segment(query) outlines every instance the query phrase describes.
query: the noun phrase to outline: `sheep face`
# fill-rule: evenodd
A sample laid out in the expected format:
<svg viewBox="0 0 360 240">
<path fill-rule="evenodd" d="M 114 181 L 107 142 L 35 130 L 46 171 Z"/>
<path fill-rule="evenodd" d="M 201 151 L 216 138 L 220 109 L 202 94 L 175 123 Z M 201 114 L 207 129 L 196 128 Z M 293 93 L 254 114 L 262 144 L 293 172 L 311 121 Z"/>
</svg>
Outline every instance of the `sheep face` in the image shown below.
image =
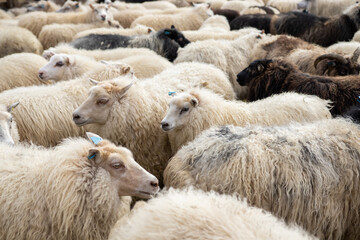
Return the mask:
<svg viewBox="0 0 360 240">
<path fill-rule="evenodd" d="M 68 1 L 70 0 L 66 1 L 60 9 L 55 12 L 59 12 L 62 13 L 76 11 L 80 8 L 80 3 L 75 1 Z"/>
<path fill-rule="evenodd" d="M 41 80 L 46 81 L 51 79 L 52 80 L 58 81 L 62 80 L 66 80 L 69 78 L 64 76 L 72 76 L 71 72 L 75 70 L 73 67 L 75 62 L 73 56 L 65 54 L 56 54 L 52 53 L 51 55 L 52 55 L 48 63 L 39 69 L 38 75 Z"/>
<path fill-rule="evenodd" d="M 189 116 L 191 112 L 192 111 L 197 107 L 199 102 L 198 98 L 195 96 L 189 93 L 182 93 L 177 96 L 176 96 L 171 100 L 169 104 L 169 108 L 166 115 L 162 121 L 161 126 L 164 131 L 169 131 L 181 126 L 185 125 L 189 120 Z"/>
<path fill-rule="evenodd" d="M 115 81 L 117 80 L 98 83 L 93 82 L 98 85 L 91 88 L 89 96 L 82 105 L 77 108 L 73 113 L 73 120 L 78 126 L 82 126 L 88 124 L 94 123 L 99 124 L 105 124 L 107 121 L 112 108 L 113 104 L 116 100 L 120 100 L 128 90 L 129 90 L 133 83 L 128 81 L 128 78 L 124 82 L 118 83 Z"/>
<path fill-rule="evenodd" d="M 117 190 L 119 196 L 134 196 L 147 199 L 159 191 L 158 179 L 143 168 L 135 161 L 131 152 L 126 148 L 122 147 L 118 147 L 106 140 L 103 140 L 95 134 L 91 133 L 87 133 L 90 140 L 97 145 L 94 147 L 89 149 L 87 158 L 97 167 L 106 170 L 110 175 L 112 184 Z"/>
<path fill-rule="evenodd" d="M 12 145 L 14 144 L 14 141 L 11 135 L 11 129 L 15 127 L 15 122 L 14 124 L 13 119 L 11 113 L 12 109 L 16 107 L 19 103 L 19 102 L 16 103 L 11 105 L 7 107 L 3 106 L 5 105 L 0 105 L 0 142 L 6 143 Z"/>
<path fill-rule="evenodd" d="M 356 25 L 357 29 L 360 29 L 360 3 L 356 3 L 356 4 L 349 6 L 343 13 L 349 17 Z"/>
<path fill-rule="evenodd" d="M 252 79 L 257 77 L 263 74 L 265 71 L 267 67 L 272 61 L 273 60 L 269 60 L 265 59 L 266 60 L 257 60 L 251 63 L 250 65 L 237 75 L 237 82 L 242 86 L 247 86 Z"/>
<path fill-rule="evenodd" d="M 111 20 L 112 16 L 110 12 L 108 10 L 109 6 L 106 4 L 89 4 L 89 5 L 93 12 L 96 20 L 102 21 L 104 22 L 110 20 Z"/>
<path fill-rule="evenodd" d="M 186 45 L 190 43 L 190 42 L 181 32 L 176 29 L 174 25 L 172 25 L 170 29 L 166 29 L 160 30 L 160 34 L 162 34 L 168 37 L 178 43 L 182 48 L 186 46 Z"/>
<path fill-rule="evenodd" d="M 38 3 L 32 6 L 27 7 L 27 12 L 40 11 L 47 12 L 50 6 L 48 2 L 46 1 L 39 1 Z"/>
<path fill-rule="evenodd" d="M 314 61 L 314 65 L 318 72 L 318 73 L 322 75 L 335 76 L 358 75 L 360 71 L 360 67 L 357 61 L 360 54 L 360 48 L 357 48 L 351 57 L 346 58 L 340 55 L 334 53 L 326 54 L 320 56 Z"/>
</svg>

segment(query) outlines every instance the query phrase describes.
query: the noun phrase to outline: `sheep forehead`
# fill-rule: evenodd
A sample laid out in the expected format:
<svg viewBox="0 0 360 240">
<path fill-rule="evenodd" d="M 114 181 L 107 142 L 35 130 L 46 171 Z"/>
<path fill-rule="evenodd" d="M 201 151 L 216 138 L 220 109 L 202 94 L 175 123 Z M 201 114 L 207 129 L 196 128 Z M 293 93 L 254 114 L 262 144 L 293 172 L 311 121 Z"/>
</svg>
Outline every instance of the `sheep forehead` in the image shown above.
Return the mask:
<svg viewBox="0 0 360 240">
<path fill-rule="evenodd" d="M 93 6 L 95 7 L 93 8 L 99 10 L 106 9 L 109 7 L 107 5 L 103 4 L 94 4 Z"/>
<path fill-rule="evenodd" d="M 183 94 L 174 97 L 171 102 L 170 105 L 174 105 L 179 107 L 183 107 L 186 103 L 190 103 L 191 99 L 192 99 L 191 95 L 187 93 L 183 93 Z"/>
<path fill-rule="evenodd" d="M 128 149 L 121 147 L 117 147 L 113 145 L 107 145 L 109 146 L 105 146 L 102 150 L 103 154 L 103 159 L 104 157 L 105 161 L 110 161 L 113 159 L 120 159 L 125 163 L 130 163 L 133 158 L 132 154 Z"/>
<path fill-rule="evenodd" d="M 0 121 L 6 121 L 11 118 L 11 114 L 6 111 L 0 111 Z"/>
<path fill-rule="evenodd" d="M 63 61 L 69 56 L 66 54 L 56 54 L 51 57 L 49 62 L 54 62 Z"/>
<path fill-rule="evenodd" d="M 94 86 L 90 89 L 90 95 L 95 96 L 93 97 L 97 98 L 104 95 L 109 95 L 111 94 L 111 90 L 112 88 L 110 84 L 110 86 L 103 84 L 102 85 Z"/>
</svg>

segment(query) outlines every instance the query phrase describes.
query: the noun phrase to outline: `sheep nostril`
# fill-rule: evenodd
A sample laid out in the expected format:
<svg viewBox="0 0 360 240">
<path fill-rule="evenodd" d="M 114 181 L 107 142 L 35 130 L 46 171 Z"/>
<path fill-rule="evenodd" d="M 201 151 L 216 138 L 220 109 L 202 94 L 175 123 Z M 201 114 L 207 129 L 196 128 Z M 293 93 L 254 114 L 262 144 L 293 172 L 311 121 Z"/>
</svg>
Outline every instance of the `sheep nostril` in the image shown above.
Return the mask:
<svg viewBox="0 0 360 240">
<path fill-rule="evenodd" d="M 39 72 L 38 75 L 40 79 L 43 79 L 43 72 Z"/>
<path fill-rule="evenodd" d="M 157 180 L 155 181 L 151 181 L 150 184 L 152 187 L 158 187 L 158 181 Z"/>
<path fill-rule="evenodd" d="M 106 16 L 105 15 L 101 15 L 101 18 L 104 22 L 106 18 Z"/>
<path fill-rule="evenodd" d="M 80 119 L 80 115 L 76 114 L 73 114 L 73 120 L 77 120 Z"/>
<path fill-rule="evenodd" d="M 170 127 L 168 126 L 170 125 L 166 122 L 162 123 L 161 124 L 162 128 Z"/>
</svg>

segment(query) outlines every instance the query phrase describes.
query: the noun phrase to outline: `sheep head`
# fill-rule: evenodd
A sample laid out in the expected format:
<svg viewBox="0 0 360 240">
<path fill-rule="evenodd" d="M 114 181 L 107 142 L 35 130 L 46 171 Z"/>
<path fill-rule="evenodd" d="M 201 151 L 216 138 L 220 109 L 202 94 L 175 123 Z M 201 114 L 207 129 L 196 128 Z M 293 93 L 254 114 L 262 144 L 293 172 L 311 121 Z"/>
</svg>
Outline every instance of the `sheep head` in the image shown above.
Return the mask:
<svg viewBox="0 0 360 240">
<path fill-rule="evenodd" d="M 96 85 L 90 89 L 89 97 L 73 112 L 73 120 L 78 126 L 82 126 L 88 124 L 94 123 L 99 124 L 105 124 L 108 119 L 113 105 L 115 101 L 120 101 L 126 94 L 129 90 L 133 84 L 133 79 L 128 77 L 122 77 L 109 81 L 97 82 L 93 80 L 89 80 Z"/>
<path fill-rule="evenodd" d="M 76 1 L 73 1 L 69 0 L 65 2 L 61 8 L 56 11 L 56 12 L 63 13 L 69 12 L 76 11 L 80 8 L 80 3 Z"/>
<path fill-rule="evenodd" d="M 186 45 L 190 43 L 190 42 L 181 32 L 176 29 L 174 25 L 172 25 L 170 29 L 166 29 L 160 30 L 160 34 L 162 34 L 178 43 L 182 48 L 186 46 Z"/>
<path fill-rule="evenodd" d="M 253 62 L 246 68 L 237 75 L 237 82 L 242 86 L 247 86 L 252 79 L 257 77 L 263 74 L 266 70 L 269 65 L 270 64 L 274 61 L 273 60 L 265 59 L 261 60 L 257 60 Z"/>
<path fill-rule="evenodd" d="M 13 145 L 14 144 L 14 140 L 12 134 L 12 130 L 16 127 L 12 117 L 11 112 L 17 105 L 18 107 L 19 102 L 13 104 L 6 107 L 4 105 L 0 105 L 0 142 L 2 142 Z"/>
<path fill-rule="evenodd" d="M 107 4 L 89 4 L 89 6 L 91 9 L 94 15 L 94 18 L 99 21 L 105 22 L 109 20 L 113 20 L 113 16 L 112 15 L 109 11 L 109 5 Z"/>
<path fill-rule="evenodd" d="M 38 75 L 41 80 L 46 81 L 51 79 L 56 81 L 65 80 L 64 76 L 73 76 L 73 74 L 68 74 L 72 71 L 72 67 L 75 63 L 75 59 L 74 56 L 66 54 L 57 54 L 50 52 L 49 53 L 49 57 L 51 54 L 51 56 L 48 63 L 39 69 Z"/>
<path fill-rule="evenodd" d="M 114 146 L 114 144 L 106 140 L 104 140 L 98 135 L 88 132 L 86 134 L 88 138 L 94 145 L 94 147 L 89 148 L 87 156 L 88 160 L 93 166 L 106 170 L 110 175 L 112 184 L 117 190 L 119 196 L 134 196 L 147 199 L 158 192 L 159 189 L 158 184 L 158 179 L 143 168 L 135 161 L 132 153 L 127 148 Z"/>
<path fill-rule="evenodd" d="M 169 108 L 167 111 L 166 115 L 162 121 L 161 126 L 164 131 L 169 131 L 181 126 L 185 125 L 186 123 L 190 121 L 189 116 L 192 111 L 199 106 L 200 101 L 196 93 L 191 92 L 191 93 L 184 92 L 174 96 L 171 100 L 169 104 Z"/>
<path fill-rule="evenodd" d="M 354 52 L 351 58 L 346 58 L 340 55 L 334 53 L 326 54 L 320 56 L 314 61 L 314 65 L 319 75 L 337 76 L 354 75 L 360 74 L 359 73 L 360 67 L 358 63 L 357 62 L 360 52 L 360 48 L 359 48 L 354 51 Z"/>
</svg>

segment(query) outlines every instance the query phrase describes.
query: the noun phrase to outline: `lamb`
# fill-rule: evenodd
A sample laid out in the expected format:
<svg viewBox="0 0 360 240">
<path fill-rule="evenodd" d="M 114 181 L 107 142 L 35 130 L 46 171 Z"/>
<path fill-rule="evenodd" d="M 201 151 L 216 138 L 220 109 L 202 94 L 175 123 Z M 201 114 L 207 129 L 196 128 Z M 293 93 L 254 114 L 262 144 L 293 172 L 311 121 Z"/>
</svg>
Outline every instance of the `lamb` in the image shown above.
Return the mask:
<svg viewBox="0 0 360 240">
<path fill-rule="evenodd" d="M 15 54 L 9 55 L 0 59 L 0 92 L 10 89 L 22 86 L 40 85 L 44 84 L 37 77 L 38 73 L 38 69 L 47 62 L 44 58 L 38 55 L 30 53 L 17 53 Z"/>
<path fill-rule="evenodd" d="M 299 93 L 316 95 L 324 99 L 329 99 L 335 104 L 331 110 L 332 115 L 334 116 L 345 113 L 348 109 L 350 107 L 357 104 L 357 100 L 360 93 L 360 77 L 355 75 L 331 77 L 312 75 L 301 72 L 296 66 L 288 62 L 281 60 L 273 60 L 266 59 L 254 61 L 248 67 L 238 74 L 237 80 L 240 85 L 249 87 L 247 101 L 253 101 L 267 97 L 281 92 L 294 91 Z"/>
<path fill-rule="evenodd" d="M 231 126 L 216 127 L 204 132 L 192 142 L 181 149 L 170 161 L 164 173 L 164 180 L 166 187 L 182 188 L 188 186 L 193 186 L 207 191 L 214 190 L 223 194 L 237 194 L 241 197 L 246 197 L 250 205 L 262 208 L 285 220 L 287 224 L 295 223 L 320 239 L 358 239 L 360 218 L 359 214 L 360 206 L 359 195 L 360 185 L 358 177 L 360 173 L 360 127 L 349 120 L 340 119 L 327 119 L 302 125 L 292 124 L 286 126 L 270 127 L 252 126 L 244 128 Z"/>
<path fill-rule="evenodd" d="M 161 177 L 166 164 L 171 155 L 171 151 L 167 135 L 159 128 L 159 124 L 166 111 L 167 106 L 171 97 L 167 95 L 169 91 L 183 91 L 188 88 L 197 87 L 207 88 L 223 96 L 227 99 L 234 99 L 234 94 L 231 85 L 223 72 L 215 67 L 207 64 L 197 63 L 183 63 L 167 69 L 153 78 L 137 81 L 133 78 L 123 77 L 99 83 L 90 89 L 89 97 L 73 112 L 73 120 L 79 126 L 85 126 L 86 130 L 97 133 L 101 132 L 103 136 L 113 141 L 117 144 L 122 144 L 130 149 L 139 163 L 146 169 L 157 177 L 161 181 Z"/>
<path fill-rule="evenodd" d="M 247 89 L 237 84 L 236 79 L 236 74 L 247 66 L 251 62 L 249 49 L 252 49 L 255 44 L 259 41 L 259 33 L 250 33 L 250 34 L 240 37 L 233 41 L 219 40 L 210 40 L 194 42 L 182 49 L 179 49 L 177 58 L 174 62 L 175 64 L 183 62 L 200 62 L 209 63 L 214 65 L 228 74 L 231 83 L 236 93 L 238 98 L 245 98 Z"/>
<path fill-rule="evenodd" d="M 12 117 L 11 112 L 13 109 L 19 105 L 19 101 L 8 106 L 6 106 L 2 104 L 0 104 L 0 143 L 4 143 L 12 145 L 18 142 L 19 141 L 19 137 L 17 127 L 15 122 Z"/>
<path fill-rule="evenodd" d="M 109 8 L 107 4 L 93 4 L 95 5 L 89 4 L 90 8 L 86 11 L 82 12 L 73 12 L 60 14 L 58 13 L 48 13 L 38 12 L 30 13 L 19 17 L 19 26 L 26 28 L 33 32 L 35 36 L 39 36 L 39 34 L 43 26 L 54 23 L 74 23 L 72 24 L 83 23 L 106 22 L 108 20 L 113 20 L 110 12 L 108 12 L 108 8 Z"/>
<path fill-rule="evenodd" d="M 180 191 L 175 189 L 172 189 L 151 200 L 140 209 L 135 209 L 128 218 L 120 219 L 113 229 L 108 240 L 145 239 L 149 240 L 168 239 L 178 240 L 183 239 L 194 240 L 201 239 L 205 240 L 220 239 L 238 240 L 241 239 L 253 240 L 266 239 L 286 240 L 291 239 L 316 239 L 297 226 L 288 227 L 283 221 L 264 211 L 254 207 L 250 207 L 245 201 L 233 196 L 221 195 L 214 192 L 206 193 L 201 191 L 190 189 Z"/>
<path fill-rule="evenodd" d="M 178 32 L 174 27 L 170 29 L 163 29 L 157 32 L 150 33 L 149 35 L 131 36 L 127 36 L 107 34 L 101 35 L 92 34 L 75 40 L 71 44 L 74 48 L 81 49 L 91 50 L 100 49 L 102 50 L 111 49 L 122 47 L 131 48 L 148 48 L 154 51 L 160 55 L 166 58 L 170 61 L 173 61 L 177 56 L 177 51 L 180 45 L 170 37 L 173 31 Z"/>
<path fill-rule="evenodd" d="M 54 146 L 60 143 L 63 138 L 80 136 L 85 133 L 84 129 L 76 126 L 71 119 L 72 112 L 80 103 L 86 99 L 87 90 L 91 85 L 87 79 L 90 78 L 97 80 L 102 80 L 111 79 L 131 72 L 131 68 L 127 65 L 121 64 L 107 65 L 106 68 L 95 69 L 83 78 L 60 82 L 56 84 L 45 86 L 41 86 L 23 87 L 10 90 L 0 93 L 0 102 L 9 105 L 18 101 L 22 103 L 11 112 L 15 121 L 16 121 L 21 141 L 31 142 L 38 145 L 42 145 L 46 147 Z"/>
<path fill-rule="evenodd" d="M 203 131 L 215 125 L 225 125 L 232 124 L 236 126 L 257 125 L 264 125 L 268 126 L 277 125 L 283 125 L 293 121 L 300 122 L 307 122 L 319 120 L 332 117 L 329 111 L 330 101 L 324 100 L 314 96 L 298 94 L 299 93 L 285 93 L 273 96 L 254 102 L 249 103 L 230 101 L 226 101 L 221 97 L 204 89 L 202 90 L 193 90 L 189 92 L 181 93 L 170 101 L 168 110 L 165 116 L 161 122 L 161 126 L 164 131 L 168 132 L 172 153 L 174 154 L 184 145 L 192 140 Z"/>
<path fill-rule="evenodd" d="M 298 66 L 301 71 L 317 75 L 341 76 L 355 74 L 359 74 L 360 67 L 357 61 L 359 57 L 360 51 L 360 45 L 358 45 L 359 48 L 351 48 L 351 51 L 346 52 L 344 51 L 337 51 L 335 47 L 330 47 L 326 49 L 316 45 L 304 41 L 298 38 L 284 35 L 279 35 L 266 39 L 262 42 L 260 42 L 253 52 L 253 60 L 266 58 L 270 59 L 277 58 L 282 58 Z M 342 45 L 336 48 L 343 50 L 343 43 Z"/>
<path fill-rule="evenodd" d="M 0 239 L 27 239 L 31 240 L 40 239 L 107 239 L 112 227 L 120 217 L 129 213 L 130 200 L 127 196 L 137 196 L 143 198 L 149 198 L 158 191 L 158 180 L 136 163 L 130 151 L 123 147 L 119 147 L 95 134 L 88 133 L 89 140 L 81 139 L 68 139 L 54 149 L 46 149 L 33 146 L 29 147 L 20 145 L 11 147 L 1 144 L 0 149 L 2 166 L 0 172 L 1 183 L 0 188 Z"/>
<path fill-rule="evenodd" d="M 131 27 L 132 28 L 139 24 L 145 25 L 151 27 L 157 31 L 164 28 L 168 27 L 171 25 L 175 25 L 179 31 L 188 30 L 195 30 L 199 29 L 204 20 L 206 20 L 209 16 L 213 15 L 213 13 L 207 4 L 201 4 L 195 7 L 191 10 L 185 12 L 181 12 L 177 14 L 150 15 L 146 15 L 139 17 L 134 21 L 132 22 Z"/>
<path fill-rule="evenodd" d="M 39 78 L 44 81 L 51 80 L 57 81 L 66 80 L 77 78 L 83 75 L 93 69 L 103 66 L 105 67 L 102 62 L 98 62 L 88 57 L 78 55 L 60 54 L 56 54 L 50 51 L 48 56 L 52 55 L 47 64 L 43 66 L 39 69 Z M 127 58 L 121 59 L 121 63 L 125 63 L 131 66 L 133 69 L 136 77 L 142 78 L 151 77 L 161 72 L 165 69 L 173 65 L 166 59 L 159 56 L 155 57 L 151 56 L 133 56 Z"/>
<path fill-rule="evenodd" d="M 73 37 L 78 33 L 87 30 L 102 27 L 106 27 L 108 26 L 118 28 L 122 28 L 118 22 L 109 20 L 108 22 L 103 22 L 88 24 L 53 24 L 45 25 L 42 29 L 39 34 L 39 39 L 45 49 L 56 46 L 60 43 L 72 42 Z"/>
<path fill-rule="evenodd" d="M 43 51 L 43 46 L 35 36 L 28 30 L 23 28 L 12 26 L 1 26 L 0 31 L 0 58 L 15 53 L 27 52 L 30 53 L 41 54 Z"/>
<path fill-rule="evenodd" d="M 93 51 L 76 49 L 70 46 L 65 44 L 61 44 L 55 48 L 51 48 L 43 52 L 43 56 L 47 59 L 50 59 L 53 54 L 53 52 L 58 53 L 64 53 L 68 54 L 81 55 L 85 56 L 90 57 L 98 61 L 103 60 L 111 61 L 112 60 L 117 60 L 125 58 L 131 56 L 152 56 L 157 57 L 158 55 L 153 51 L 149 49 L 145 48 L 121 48 L 105 50 L 91 50 Z"/>
</svg>

